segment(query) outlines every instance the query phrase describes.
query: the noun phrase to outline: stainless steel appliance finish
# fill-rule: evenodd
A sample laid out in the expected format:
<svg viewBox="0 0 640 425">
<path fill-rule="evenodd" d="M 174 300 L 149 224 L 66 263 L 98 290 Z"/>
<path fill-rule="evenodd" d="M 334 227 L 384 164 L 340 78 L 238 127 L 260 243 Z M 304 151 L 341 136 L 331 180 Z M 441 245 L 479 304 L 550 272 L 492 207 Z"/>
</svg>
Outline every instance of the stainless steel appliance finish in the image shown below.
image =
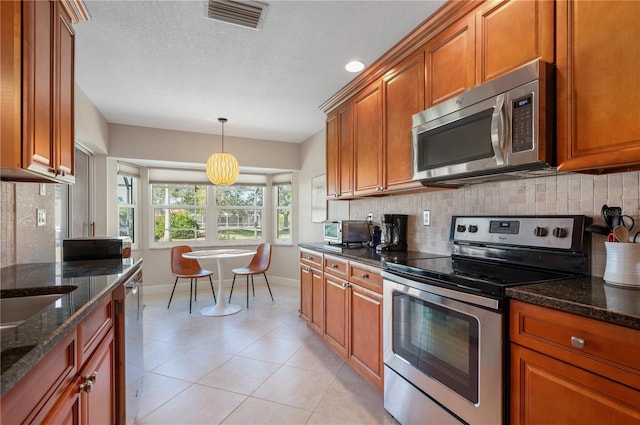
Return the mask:
<svg viewBox="0 0 640 425">
<path fill-rule="evenodd" d="M 555 153 L 553 147 L 554 88 L 553 66 L 540 61 L 536 61 L 495 80 L 482 85 L 413 116 L 413 179 L 428 184 L 442 183 L 461 184 L 517 177 L 531 177 L 555 172 Z"/>
<path fill-rule="evenodd" d="M 124 315 L 125 353 L 124 359 L 125 367 L 126 414 L 127 420 L 127 424 L 134 424 L 137 418 L 143 386 L 144 365 L 143 354 L 143 289 L 142 268 L 124 284 Z"/>
<path fill-rule="evenodd" d="M 323 222 L 323 231 L 324 241 L 330 244 L 358 244 L 367 243 L 369 240 L 369 222 L 362 220 L 328 220 Z"/>
<path fill-rule="evenodd" d="M 453 216 L 450 237 L 453 243 L 451 257 L 412 259 L 397 263 L 387 263 L 382 275 L 384 279 L 383 297 L 383 348 L 385 381 L 384 398 L 385 408 L 401 423 L 438 424 L 442 423 L 499 424 L 507 422 L 507 375 L 505 362 L 507 346 L 505 339 L 507 324 L 505 288 L 516 285 L 587 275 L 587 248 L 582 237 L 587 220 L 585 216 L 495 216 L 491 217 Z M 398 394 L 405 394 L 414 401 L 409 404 L 400 400 Z"/>
<path fill-rule="evenodd" d="M 407 225 L 408 215 L 398 214 L 383 214 L 381 217 L 382 230 L 381 237 L 381 243 L 376 246 L 376 251 L 407 251 Z"/>
</svg>

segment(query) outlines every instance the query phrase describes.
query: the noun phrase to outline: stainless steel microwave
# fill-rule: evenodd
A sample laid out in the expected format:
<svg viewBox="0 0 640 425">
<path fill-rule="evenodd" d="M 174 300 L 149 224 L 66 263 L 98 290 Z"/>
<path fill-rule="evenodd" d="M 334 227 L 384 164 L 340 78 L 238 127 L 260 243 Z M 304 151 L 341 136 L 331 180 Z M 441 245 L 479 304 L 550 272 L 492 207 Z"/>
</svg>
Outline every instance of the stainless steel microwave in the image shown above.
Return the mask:
<svg viewBox="0 0 640 425">
<path fill-rule="evenodd" d="M 369 241 L 369 225 L 367 221 L 362 220 L 336 220 L 334 221 L 328 220 L 323 222 L 324 241 L 330 244 L 346 244 L 365 243 Z"/>
<path fill-rule="evenodd" d="M 413 116 L 412 145 L 413 153 L 413 179 L 426 184 L 461 184 L 495 180 L 505 178 L 532 177 L 555 172 L 555 155 L 553 139 L 555 96 L 554 72 L 553 65 L 540 61 L 535 61 L 497 79 L 475 88 Z"/>
</svg>

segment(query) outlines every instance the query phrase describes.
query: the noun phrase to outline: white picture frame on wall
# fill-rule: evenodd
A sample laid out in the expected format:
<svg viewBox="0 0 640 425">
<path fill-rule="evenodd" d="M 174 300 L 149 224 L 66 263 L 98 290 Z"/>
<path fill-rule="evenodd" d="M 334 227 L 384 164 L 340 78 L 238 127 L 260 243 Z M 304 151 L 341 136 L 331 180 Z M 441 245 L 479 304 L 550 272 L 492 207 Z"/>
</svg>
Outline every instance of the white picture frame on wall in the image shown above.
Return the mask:
<svg viewBox="0 0 640 425">
<path fill-rule="evenodd" d="M 326 175 L 322 174 L 314 177 L 311 180 L 311 184 L 312 188 L 311 193 L 311 207 L 312 209 L 311 214 L 312 222 L 319 223 L 326 220 L 327 209 L 326 194 Z"/>
</svg>

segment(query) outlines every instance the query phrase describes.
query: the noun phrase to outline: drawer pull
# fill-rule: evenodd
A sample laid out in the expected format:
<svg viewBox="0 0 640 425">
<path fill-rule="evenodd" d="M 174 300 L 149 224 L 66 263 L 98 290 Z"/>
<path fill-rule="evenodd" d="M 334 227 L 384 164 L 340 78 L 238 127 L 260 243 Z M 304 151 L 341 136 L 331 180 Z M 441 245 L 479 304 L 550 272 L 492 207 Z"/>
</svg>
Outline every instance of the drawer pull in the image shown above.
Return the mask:
<svg viewBox="0 0 640 425">
<path fill-rule="evenodd" d="M 332 264 L 331 267 L 335 269 L 337 269 L 339 267 L 338 264 Z"/>
<path fill-rule="evenodd" d="M 346 282 L 342 284 L 343 288 L 349 288 L 351 285 L 348 283 Z"/>
<path fill-rule="evenodd" d="M 368 279 L 369 277 L 369 275 L 367 273 L 363 273 L 365 274 L 362 274 L 361 278 L 364 279 Z"/>
<path fill-rule="evenodd" d="M 583 348 L 585 344 L 585 343 L 584 339 L 578 337 L 572 336 L 571 337 L 571 345 L 576 348 Z"/>
</svg>

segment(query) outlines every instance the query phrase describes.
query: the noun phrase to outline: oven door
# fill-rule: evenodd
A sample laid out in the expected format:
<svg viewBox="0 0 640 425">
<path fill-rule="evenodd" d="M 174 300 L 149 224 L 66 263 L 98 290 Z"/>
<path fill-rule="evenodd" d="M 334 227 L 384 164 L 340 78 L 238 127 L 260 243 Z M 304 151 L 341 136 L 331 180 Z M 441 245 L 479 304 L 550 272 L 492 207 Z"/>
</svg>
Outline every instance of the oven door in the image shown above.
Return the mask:
<svg viewBox="0 0 640 425">
<path fill-rule="evenodd" d="M 492 299 L 413 281 L 384 272 L 383 332 L 384 342 L 384 363 L 391 370 L 449 411 L 466 422 L 501 424 L 504 418 L 503 387 L 503 316 L 498 310 L 499 302 Z M 385 405 L 388 397 L 385 389 Z"/>
</svg>

